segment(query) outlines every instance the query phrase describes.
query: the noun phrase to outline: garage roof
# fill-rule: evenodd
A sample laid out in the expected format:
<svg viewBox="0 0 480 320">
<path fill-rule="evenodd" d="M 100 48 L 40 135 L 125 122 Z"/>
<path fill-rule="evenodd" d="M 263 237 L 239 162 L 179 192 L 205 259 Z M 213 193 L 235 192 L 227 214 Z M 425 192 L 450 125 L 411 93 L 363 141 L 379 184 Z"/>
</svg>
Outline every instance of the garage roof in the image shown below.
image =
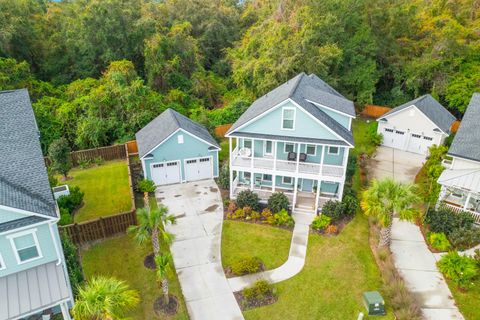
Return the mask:
<svg viewBox="0 0 480 320">
<path fill-rule="evenodd" d="M 427 117 L 444 132 L 448 133 L 453 122 L 456 120 L 454 116 L 434 98 L 429 94 L 427 94 L 408 102 L 401 105 L 391 110 L 382 116 L 382 119 L 392 115 L 413 105 L 415 106 Z"/>
<path fill-rule="evenodd" d="M 191 134 L 203 140 L 217 149 L 221 149 L 216 141 L 210 134 L 206 128 L 175 111 L 169 108 L 154 119 L 143 128 L 135 134 L 139 151 L 139 157 L 141 158 L 150 152 L 160 144 L 168 137 L 179 129 L 182 129 Z"/>
<path fill-rule="evenodd" d="M 467 108 L 460 125 L 448 153 L 450 155 L 472 160 L 476 161 L 480 161 L 480 132 L 479 128 L 480 118 L 480 93 L 474 93 Z"/>
</svg>

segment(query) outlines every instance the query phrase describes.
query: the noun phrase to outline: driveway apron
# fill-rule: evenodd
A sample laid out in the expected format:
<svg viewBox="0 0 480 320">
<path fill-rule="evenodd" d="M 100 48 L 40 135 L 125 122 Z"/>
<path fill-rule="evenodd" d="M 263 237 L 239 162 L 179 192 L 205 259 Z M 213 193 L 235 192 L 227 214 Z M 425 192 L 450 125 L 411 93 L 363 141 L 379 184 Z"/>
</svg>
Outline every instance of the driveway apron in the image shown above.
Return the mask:
<svg viewBox="0 0 480 320">
<path fill-rule="evenodd" d="M 177 218 L 177 224 L 167 226 L 167 230 L 176 236 L 171 248 L 174 262 L 184 297 L 191 320 L 240 320 L 244 318 L 225 276 L 221 262 L 221 237 L 223 218 L 223 206 L 221 196 L 217 186 L 213 180 L 206 180 L 194 182 L 158 187 L 156 193 L 157 202 L 168 207 L 170 213 Z"/>
</svg>

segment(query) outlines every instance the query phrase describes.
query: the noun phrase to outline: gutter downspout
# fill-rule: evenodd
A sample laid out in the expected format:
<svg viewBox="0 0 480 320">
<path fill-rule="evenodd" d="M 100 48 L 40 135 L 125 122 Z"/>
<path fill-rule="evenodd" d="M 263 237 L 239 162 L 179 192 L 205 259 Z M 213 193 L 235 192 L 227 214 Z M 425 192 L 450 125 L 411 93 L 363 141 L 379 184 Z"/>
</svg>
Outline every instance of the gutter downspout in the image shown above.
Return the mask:
<svg viewBox="0 0 480 320">
<path fill-rule="evenodd" d="M 51 222 L 49 222 L 50 234 L 51 234 L 57 256 L 57 261 L 56 265 L 59 266 L 62 262 L 61 256 L 58 245 L 56 237 L 54 236 L 54 232 L 53 228 L 56 224 L 58 221 L 59 220 L 55 220 Z"/>
</svg>

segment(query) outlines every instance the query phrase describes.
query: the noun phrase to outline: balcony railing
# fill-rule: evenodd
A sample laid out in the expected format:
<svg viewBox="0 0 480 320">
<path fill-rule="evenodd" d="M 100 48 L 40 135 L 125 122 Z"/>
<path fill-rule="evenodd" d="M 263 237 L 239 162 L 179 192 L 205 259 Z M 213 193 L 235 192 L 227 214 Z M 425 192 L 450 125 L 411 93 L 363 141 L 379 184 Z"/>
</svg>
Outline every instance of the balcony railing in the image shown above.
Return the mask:
<svg viewBox="0 0 480 320">
<path fill-rule="evenodd" d="M 345 171 L 344 167 L 340 166 L 306 162 L 298 162 L 298 171 L 297 168 L 297 161 L 276 160 L 276 168 L 275 165 L 275 160 L 273 157 L 269 158 L 265 157 L 259 158 L 253 157 L 253 168 L 257 168 L 270 170 L 274 170 L 293 173 L 294 172 L 309 174 L 322 174 L 323 176 L 342 177 Z M 232 162 L 233 166 L 247 168 L 252 168 L 252 156 L 247 157 L 239 155 L 237 149 L 232 151 Z"/>
<path fill-rule="evenodd" d="M 480 224 L 480 212 L 473 211 L 469 210 L 466 210 L 462 207 L 456 204 L 449 202 L 445 202 L 445 201 L 441 204 L 444 206 L 445 206 L 455 212 L 455 213 L 466 212 L 468 213 L 473 217 L 476 224 Z"/>
</svg>

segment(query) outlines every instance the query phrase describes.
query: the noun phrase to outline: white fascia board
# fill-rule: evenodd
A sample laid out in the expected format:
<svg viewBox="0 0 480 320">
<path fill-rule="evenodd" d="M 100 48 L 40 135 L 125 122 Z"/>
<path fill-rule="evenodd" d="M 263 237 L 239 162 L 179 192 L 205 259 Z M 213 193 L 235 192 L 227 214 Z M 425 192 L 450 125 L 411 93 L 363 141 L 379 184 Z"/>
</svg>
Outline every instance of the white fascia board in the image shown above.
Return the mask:
<svg viewBox="0 0 480 320">
<path fill-rule="evenodd" d="M 311 100 L 307 99 L 304 99 L 307 101 L 311 103 L 320 107 L 325 108 L 331 111 L 348 117 L 353 119 L 357 117 L 355 116 L 353 116 L 346 113 L 340 111 L 327 106 Z"/>
</svg>

